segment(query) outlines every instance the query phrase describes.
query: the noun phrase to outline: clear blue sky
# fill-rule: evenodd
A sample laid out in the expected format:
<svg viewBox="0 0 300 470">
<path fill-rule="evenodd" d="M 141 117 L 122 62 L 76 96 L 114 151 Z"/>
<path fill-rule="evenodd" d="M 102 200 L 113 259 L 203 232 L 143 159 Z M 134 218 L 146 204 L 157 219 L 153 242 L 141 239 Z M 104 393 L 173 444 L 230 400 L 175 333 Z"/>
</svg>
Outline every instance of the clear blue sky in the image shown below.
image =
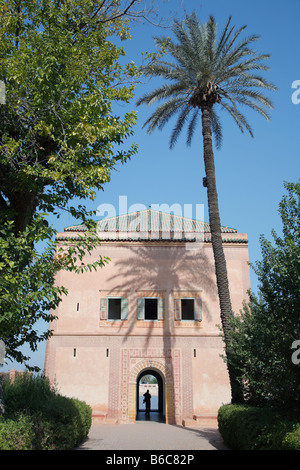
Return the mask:
<svg viewBox="0 0 300 470">
<path fill-rule="evenodd" d="M 224 115 L 223 126 L 224 139 L 221 150 L 215 151 L 216 174 L 222 224 L 237 228 L 239 232 L 248 234 L 250 263 L 261 259 L 259 237 L 261 233 L 271 240 L 271 229 L 281 232 L 281 220 L 278 213 L 278 205 L 284 193 L 283 181 L 294 182 L 299 179 L 300 133 L 300 105 L 292 104 L 292 83 L 300 78 L 300 36 L 299 32 L 300 0 L 253 0 L 249 2 L 241 0 L 182 0 L 158 1 L 153 2 L 160 9 L 160 15 L 168 20 L 171 11 L 181 18 L 194 10 L 204 23 L 212 13 L 222 28 L 230 15 L 235 26 L 247 25 L 246 35 L 257 34 L 262 37 L 255 45 L 260 53 L 270 53 L 271 59 L 267 62 L 271 69 L 267 74 L 268 79 L 279 88 L 278 92 L 269 94 L 274 104 L 270 123 L 261 117 L 245 110 L 249 121 L 254 131 L 254 139 L 246 134 L 241 134 L 235 123 Z M 169 138 L 173 123 L 149 136 L 141 127 L 155 107 L 138 107 L 138 121 L 133 139 L 139 145 L 139 152 L 132 160 L 112 173 L 112 179 L 89 207 L 95 209 L 102 204 L 113 204 L 118 212 L 119 196 L 126 196 L 128 207 L 139 203 L 147 207 L 153 204 L 180 204 L 205 205 L 205 220 L 208 221 L 206 189 L 201 185 L 204 172 L 201 127 L 195 136 L 191 147 L 186 148 L 184 132 L 173 150 L 169 150 Z M 170 30 L 159 28 L 148 23 L 133 27 L 131 41 L 123 44 L 127 52 L 127 58 L 140 64 L 140 52 L 154 50 L 153 35 L 171 35 Z M 154 88 L 151 82 L 137 87 L 135 98 L 128 109 L 136 108 L 135 102 L 146 90 Z M 33 363 L 43 368 L 45 348 L 44 343 L 33 356 Z M 58 221 L 54 221 L 58 230 L 75 223 L 71 216 L 65 215 Z M 257 291 L 257 280 L 251 269 L 252 290 Z M 15 367 L 21 370 L 21 366 L 9 363 L 1 371 Z M 122 106 L 119 111 L 124 112 L 127 108 Z"/>
</svg>

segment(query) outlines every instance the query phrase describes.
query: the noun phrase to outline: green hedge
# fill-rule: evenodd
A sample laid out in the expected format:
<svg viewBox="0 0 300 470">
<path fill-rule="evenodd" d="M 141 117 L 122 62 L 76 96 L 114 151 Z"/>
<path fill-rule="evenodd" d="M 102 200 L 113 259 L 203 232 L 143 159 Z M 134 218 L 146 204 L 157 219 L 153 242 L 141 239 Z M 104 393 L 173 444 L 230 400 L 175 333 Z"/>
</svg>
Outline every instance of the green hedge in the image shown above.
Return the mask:
<svg viewBox="0 0 300 470">
<path fill-rule="evenodd" d="M 15 419 L 0 419 L 0 450 L 33 450 L 34 435 L 33 426 L 30 417 L 24 415 L 20 415 L 15 417 Z"/>
<path fill-rule="evenodd" d="M 235 450 L 300 450 L 300 418 L 299 411 L 290 411 L 268 407 L 262 407 L 262 408 L 245 405 L 224 405 L 219 409 L 218 416 L 218 422 L 219 430 L 227 446 Z"/>
<path fill-rule="evenodd" d="M 92 421 L 92 410 L 85 402 L 72 398 L 65 397 L 56 392 L 50 385 L 47 379 L 43 377 L 33 377 L 29 375 L 16 378 L 15 383 L 5 382 L 3 389 L 6 412 L 0 423 L 0 450 L 14 449 L 19 450 L 67 450 L 75 447 L 87 437 Z"/>
</svg>

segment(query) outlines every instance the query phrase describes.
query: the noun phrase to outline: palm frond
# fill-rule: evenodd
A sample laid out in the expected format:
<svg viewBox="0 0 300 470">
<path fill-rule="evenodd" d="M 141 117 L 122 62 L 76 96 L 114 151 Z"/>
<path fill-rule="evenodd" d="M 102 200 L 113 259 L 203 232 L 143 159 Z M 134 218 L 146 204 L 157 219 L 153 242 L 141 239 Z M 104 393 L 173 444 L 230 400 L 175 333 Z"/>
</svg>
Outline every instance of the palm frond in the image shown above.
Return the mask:
<svg viewBox="0 0 300 470">
<path fill-rule="evenodd" d="M 222 140 L 223 139 L 221 122 L 217 114 L 214 110 L 212 110 L 211 117 L 211 124 L 213 133 L 215 140 L 216 148 L 219 149 L 221 148 Z"/>
<path fill-rule="evenodd" d="M 176 36 L 179 40 L 179 44 L 174 42 L 170 40 L 168 42 L 167 49 L 170 54 L 175 60 L 179 67 L 180 67 L 187 72 L 189 76 L 195 78 L 197 74 L 197 64 L 199 64 L 199 59 L 197 56 L 197 51 L 195 50 L 194 43 L 188 32 L 181 23 L 175 23 L 177 28 L 173 27 L 173 31 Z M 161 40 L 162 45 L 165 41 Z"/>
<path fill-rule="evenodd" d="M 251 98 L 253 102 L 257 101 L 263 105 L 264 106 L 271 109 L 273 108 L 273 104 L 271 100 L 267 97 L 261 93 L 255 90 L 248 89 L 242 88 L 230 87 L 227 93 L 231 93 L 229 94 L 238 102 L 246 97 L 247 97 Z"/>
<path fill-rule="evenodd" d="M 217 31 L 217 26 L 216 24 L 213 16 L 210 16 L 210 17 L 207 24 L 207 38 L 206 42 L 205 53 L 210 63 L 213 63 L 215 54 L 216 37 Z"/>
<path fill-rule="evenodd" d="M 253 132 L 251 127 L 248 123 L 245 117 L 240 113 L 236 107 L 228 105 L 227 103 L 223 103 L 223 108 L 227 111 L 228 111 L 231 116 L 234 120 L 240 129 L 243 134 L 244 132 L 244 128 L 246 128 L 251 136 L 252 138 L 253 136 Z"/>
<path fill-rule="evenodd" d="M 197 108 L 195 108 L 193 115 L 191 119 L 188 127 L 187 140 L 187 145 L 190 146 L 191 144 L 194 133 L 199 115 L 200 114 L 200 110 Z"/>
<path fill-rule="evenodd" d="M 160 100 L 172 97 L 173 96 L 177 97 L 182 93 L 184 93 L 186 88 L 184 84 L 178 83 L 179 84 L 169 85 L 164 85 L 161 87 L 149 93 L 144 95 L 140 98 L 138 99 L 137 104 L 138 105 L 145 103 L 144 104 L 150 105 Z"/>
<path fill-rule="evenodd" d="M 176 143 L 179 136 L 186 121 L 191 109 L 188 105 L 184 105 L 182 108 L 177 121 L 176 126 L 175 126 L 171 135 L 170 144 L 170 148 L 172 149 Z"/>
<path fill-rule="evenodd" d="M 147 119 L 143 126 L 143 127 L 147 127 L 147 132 L 152 133 L 157 127 L 160 131 L 171 118 L 180 111 L 183 104 L 183 100 L 179 98 L 174 98 L 169 100 L 157 108 L 155 112 Z"/>
<path fill-rule="evenodd" d="M 218 56 L 220 60 L 220 61 L 226 59 L 231 52 L 230 52 L 234 44 L 239 36 L 246 28 L 246 26 L 244 26 L 239 29 L 232 35 L 234 29 L 231 30 L 230 35 L 227 36 L 226 41 L 222 46 L 222 50 L 218 52 Z M 219 50 L 219 45 L 218 48 Z"/>
<path fill-rule="evenodd" d="M 230 16 L 220 36 L 218 44 L 216 48 L 216 57 L 220 57 L 223 53 L 223 51 L 226 45 L 229 38 L 233 32 L 234 30 L 234 26 L 233 26 L 229 29 L 232 17 Z"/>
<path fill-rule="evenodd" d="M 197 17 L 194 12 L 191 16 L 186 18 L 185 23 L 188 29 L 189 37 L 189 49 L 194 52 L 192 54 L 192 59 L 194 60 L 193 67 L 196 67 L 196 70 L 199 71 L 199 65 L 204 63 L 206 59 L 205 51 L 206 43 L 206 28 L 200 26 Z"/>
</svg>

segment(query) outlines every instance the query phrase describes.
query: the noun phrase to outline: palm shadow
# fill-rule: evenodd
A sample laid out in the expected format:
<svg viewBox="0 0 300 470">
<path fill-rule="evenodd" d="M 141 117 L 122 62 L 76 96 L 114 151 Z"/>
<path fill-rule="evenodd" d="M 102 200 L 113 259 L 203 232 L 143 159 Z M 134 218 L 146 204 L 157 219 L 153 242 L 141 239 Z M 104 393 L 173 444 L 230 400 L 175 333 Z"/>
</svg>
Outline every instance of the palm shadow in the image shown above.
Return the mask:
<svg viewBox="0 0 300 470">
<path fill-rule="evenodd" d="M 183 291 L 202 291 L 215 300 L 217 297 L 214 266 L 208 258 L 204 249 L 194 250 L 186 250 L 184 244 L 178 250 L 178 245 L 165 248 L 159 244 L 152 246 L 149 241 L 147 246 L 136 245 L 126 247 L 130 254 L 124 258 L 112 259 L 115 274 L 107 280 L 114 285 L 114 289 L 134 293 L 141 291 L 163 291 L 170 292 L 178 290 Z M 170 352 L 173 370 L 173 359 L 172 350 L 173 340 L 172 336 L 174 319 L 173 306 L 169 304 L 169 295 L 165 295 L 165 302 L 163 327 L 163 345 L 165 353 Z M 129 304 L 128 310 L 127 328 L 122 342 L 126 342 L 133 332 L 137 324 L 137 304 Z M 145 343 L 147 348 L 152 336 L 157 334 L 157 329 L 154 321 L 149 321 L 146 326 Z M 202 316 L 208 320 L 213 319 L 208 305 L 208 297 L 205 297 L 206 301 L 202 301 Z M 171 373 L 173 390 L 174 392 L 174 375 L 172 369 Z M 200 334 L 202 322 L 196 324 Z"/>
</svg>

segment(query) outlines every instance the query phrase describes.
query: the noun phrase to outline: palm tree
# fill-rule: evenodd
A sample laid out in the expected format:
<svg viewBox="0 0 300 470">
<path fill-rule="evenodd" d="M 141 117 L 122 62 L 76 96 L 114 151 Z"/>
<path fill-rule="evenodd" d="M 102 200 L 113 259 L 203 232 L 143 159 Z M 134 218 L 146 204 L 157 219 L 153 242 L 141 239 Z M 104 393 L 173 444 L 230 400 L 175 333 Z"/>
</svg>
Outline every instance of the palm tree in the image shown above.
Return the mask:
<svg viewBox="0 0 300 470">
<path fill-rule="evenodd" d="M 226 355 L 230 349 L 228 334 L 230 329 L 229 320 L 233 315 L 228 282 L 226 263 L 222 244 L 221 227 L 216 184 L 212 133 L 215 137 L 216 145 L 220 149 L 222 138 L 222 127 L 215 109 L 222 108 L 230 114 L 242 132 L 246 129 L 253 138 L 253 132 L 245 117 L 238 109 L 238 105 L 244 105 L 256 111 L 269 121 L 266 108 L 272 108 L 272 102 L 260 91 L 264 89 L 276 91 L 276 87 L 257 74 L 259 70 L 269 70 L 262 62 L 270 56 L 257 53 L 249 47 L 259 38 L 254 35 L 240 40 L 241 33 L 245 30 L 246 26 L 237 29 L 232 25 L 230 16 L 221 34 L 217 38 L 217 25 L 212 15 L 206 24 L 200 24 L 194 12 L 182 22 L 175 21 L 172 30 L 178 40 L 177 44 L 169 38 L 155 38 L 157 45 L 163 50 L 171 55 L 172 61 L 165 60 L 163 55 L 143 68 L 143 75 L 150 77 L 159 77 L 168 81 L 163 85 L 139 99 L 137 104 L 152 104 L 160 100 L 164 101 L 147 120 L 144 125 L 151 134 L 157 127 L 160 131 L 170 119 L 178 113 L 176 124 L 171 134 L 170 149 L 174 146 L 185 124 L 187 124 L 187 145 L 191 144 L 198 120 L 201 116 L 204 154 L 205 177 L 202 184 L 207 188 L 209 219 L 214 257 L 222 326 L 225 343 Z M 231 385 L 232 402 L 237 402 L 241 400 L 235 372 L 228 366 L 229 377 Z"/>
</svg>

